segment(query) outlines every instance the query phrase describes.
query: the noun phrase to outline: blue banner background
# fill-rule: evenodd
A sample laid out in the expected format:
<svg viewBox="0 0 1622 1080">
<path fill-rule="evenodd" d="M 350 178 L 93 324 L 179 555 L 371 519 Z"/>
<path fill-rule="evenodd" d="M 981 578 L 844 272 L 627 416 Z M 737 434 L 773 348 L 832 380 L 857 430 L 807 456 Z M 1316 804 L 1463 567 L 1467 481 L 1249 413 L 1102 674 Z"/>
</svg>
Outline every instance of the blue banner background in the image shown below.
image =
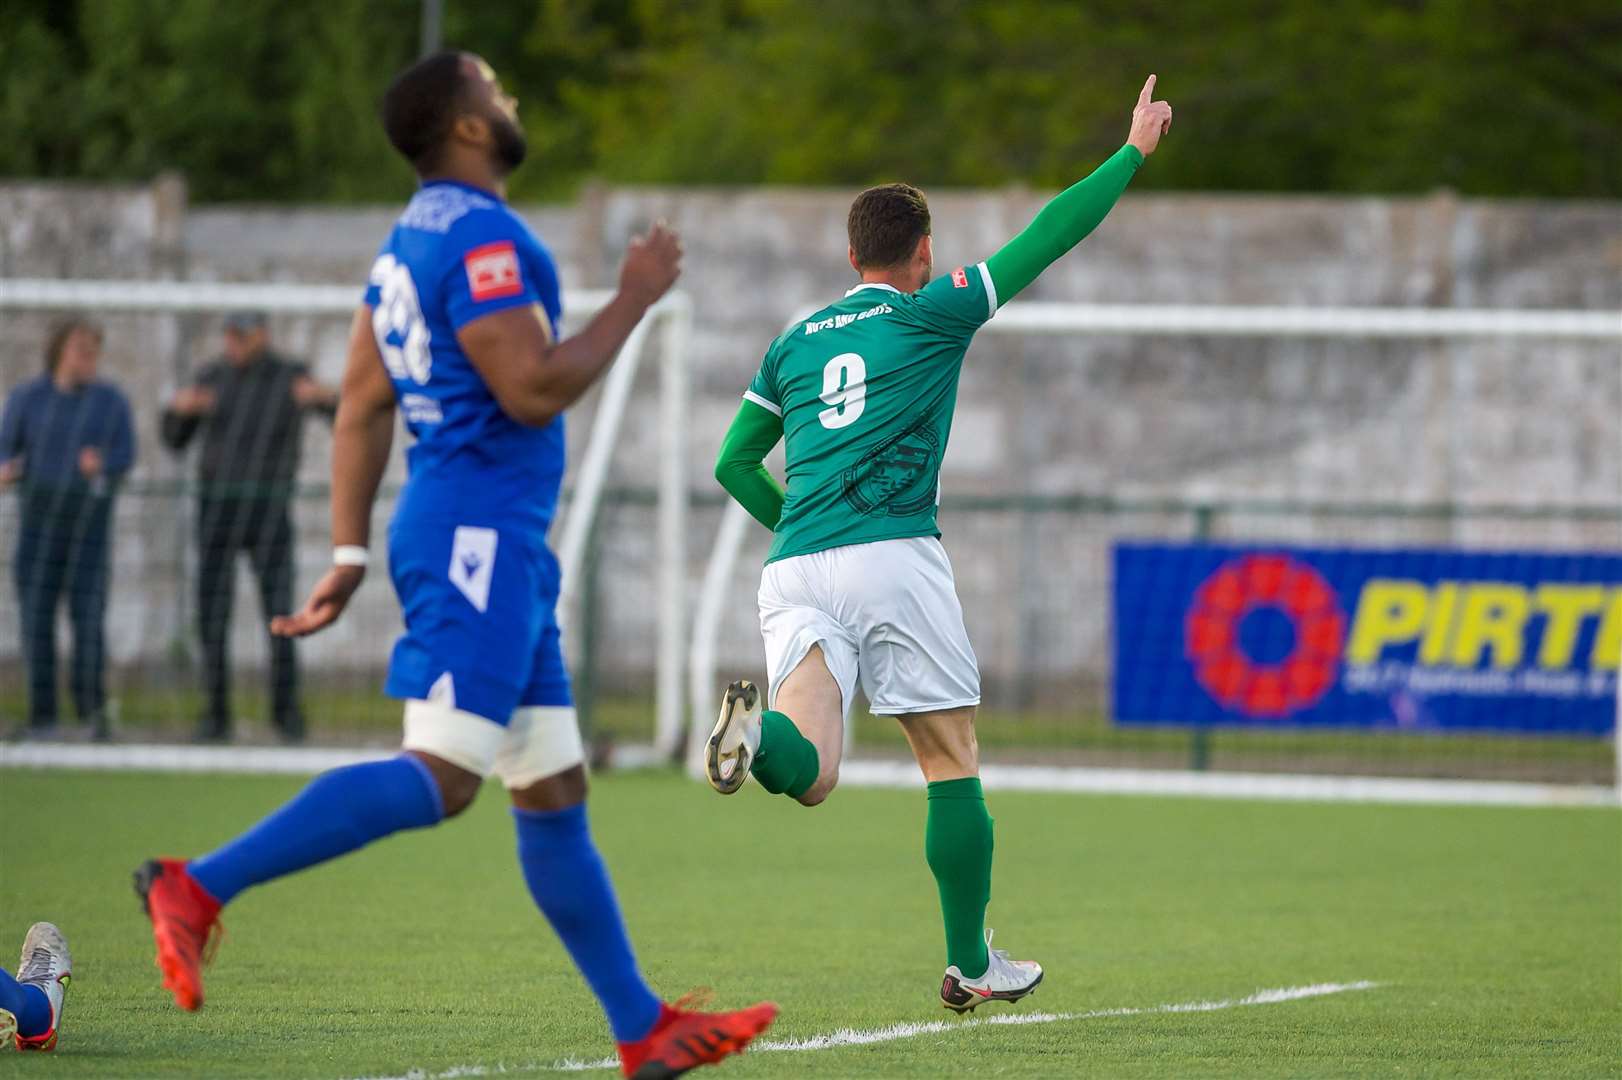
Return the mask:
<svg viewBox="0 0 1622 1080">
<path fill-rule="evenodd" d="M 1524 625 L 1524 654 L 1515 668 L 1496 671 L 1485 654 L 1470 668 L 1416 664 L 1419 640 L 1387 645 L 1372 664 L 1348 664 L 1346 656 L 1363 587 L 1372 579 L 1397 579 L 1434 588 L 1437 582 L 1596 585 L 1614 589 L 1622 585 L 1622 553 L 1464 552 L 1444 549 L 1372 550 L 1180 543 L 1120 543 L 1114 549 L 1113 716 L 1118 724 L 1346 727 L 1517 733 L 1606 734 L 1615 724 L 1616 669 L 1593 670 L 1589 659 L 1605 613 L 1584 618 L 1568 667 L 1540 669 L 1537 655 L 1549 618 L 1534 614 Z M 1190 657 L 1189 612 L 1197 606 L 1209 613 L 1211 592 L 1200 587 L 1227 566 L 1241 571 L 1224 575 L 1225 585 L 1244 579 L 1245 557 L 1287 556 L 1295 580 L 1301 581 L 1294 617 L 1279 602 L 1244 599 L 1247 614 L 1232 620 L 1238 665 L 1229 664 L 1229 683 L 1211 678 L 1208 662 Z M 1221 702 L 1208 685 L 1251 687 L 1257 671 L 1276 670 L 1301 645 L 1302 609 L 1311 609 L 1318 652 L 1312 665 L 1303 660 L 1282 708 L 1248 709 L 1239 690 Z M 1325 653 L 1338 609 L 1340 634 L 1338 654 Z M 1316 670 L 1329 684 L 1320 691 Z"/>
</svg>

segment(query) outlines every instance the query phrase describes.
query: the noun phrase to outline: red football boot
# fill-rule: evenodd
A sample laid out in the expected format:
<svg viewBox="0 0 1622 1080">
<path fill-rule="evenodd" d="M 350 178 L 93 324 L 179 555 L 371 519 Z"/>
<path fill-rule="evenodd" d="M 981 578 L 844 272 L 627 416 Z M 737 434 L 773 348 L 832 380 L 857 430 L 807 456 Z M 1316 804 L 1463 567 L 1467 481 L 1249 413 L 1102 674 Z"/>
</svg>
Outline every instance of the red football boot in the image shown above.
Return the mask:
<svg viewBox="0 0 1622 1080">
<path fill-rule="evenodd" d="M 707 1013 L 687 1010 L 694 996 L 690 995 L 678 1001 L 675 1007 L 661 1003 L 660 1015 L 651 1033 L 638 1042 L 618 1044 L 623 1076 L 632 1080 L 663 1080 L 681 1075 L 696 1067 L 715 1063 L 742 1050 L 773 1022 L 779 1008 L 773 1003 L 765 1002 L 732 1012 Z"/>
<path fill-rule="evenodd" d="M 171 859 L 148 860 L 134 872 L 134 887 L 151 922 L 157 951 L 155 962 L 163 974 L 163 985 L 172 992 L 176 1005 L 188 1011 L 199 1009 L 203 1003 L 202 967 L 212 960 L 222 929 L 217 921 L 221 906 L 188 872 L 184 861 Z"/>
</svg>

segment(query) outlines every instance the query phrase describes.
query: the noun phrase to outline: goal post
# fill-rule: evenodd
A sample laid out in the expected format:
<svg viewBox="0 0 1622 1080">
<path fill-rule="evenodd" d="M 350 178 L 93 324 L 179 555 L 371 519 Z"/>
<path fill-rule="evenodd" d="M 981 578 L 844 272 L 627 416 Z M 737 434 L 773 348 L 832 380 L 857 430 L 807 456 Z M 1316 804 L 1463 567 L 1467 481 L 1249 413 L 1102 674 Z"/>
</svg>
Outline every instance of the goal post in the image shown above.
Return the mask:
<svg viewBox="0 0 1622 1080">
<path fill-rule="evenodd" d="M 686 548 L 688 490 L 684 474 L 689 419 L 687 366 L 693 307 L 687 295 L 675 291 L 660 300 L 634 330 L 603 382 L 586 449 L 578 462 L 571 463 L 571 480 L 555 530 L 563 581 L 558 614 L 566 622 L 578 607 L 582 563 L 603 498 L 610 466 L 640 363 L 653 346 L 659 353 L 660 370 L 658 419 L 660 456 L 655 561 L 657 612 L 655 740 L 658 751 L 667 758 L 678 751 L 685 723 L 682 684 L 686 661 Z M 359 306 L 359 286 L 289 283 L 244 283 L 39 279 L 0 279 L 0 312 L 175 315 L 219 313 L 244 309 L 289 316 L 348 317 Z M 575 323 L 605 306 L 613 296 L 606 290 L 564 290 L 565 321 Z"/>
<path fill-rule="evenodd" d="M 1531 684 L 1557 697 L 1584 677 L 1585 720 L 1567 726 L 1559 699 L 1534 707 L 1536 724 L 1495 728 L 1479 711 L 1427 709 L 1417 690 L 1434 675 L 1410 656 L 1402 676 L 1412 681 L 1389 690 L 1398 719 L 1371 723 L 1369 699 L 1355 699 L 1339 713 L 1281 708 L 1267 696 L 1267 665 L 1252 663 L 1255 700 L 1203 701 L 1156 715 L 1153 704 L 1123 718 L 1117 685 L 1121 628 L 1106 610 L 1123 586 L 1110 569 L 1084 582 L 1087 596 L 1069 598 L 1092 609 L 1086 661 L 1099 667 L 1096 707 L 1070 711 L 987 703 L 998 717 L 1031 718 L 1021 737 L 1006 747 L 1013 757 L 1075 758 L 1074 772 L 1131 769 L 1137 778 L 1170 775 L 1167 791 L 1194 790 L 1174 769 L 1211 770 L 1218 786 L 1244 772 L 1304 772 L 1302 791 L 1353 791 L 1336 774 L 1552 782 L 1558 793 L 1605 788 L 1622 797 L 1621 685 L 1603 695 L 1610 739 L 1562 735 L 1568 726 L 1593 732 L 1594 687 L 1618 679 L 1622 650 L 1583 675 L 1532 672 Z M 1143 553 L 1151 567 L 1195 566 L 1236 564 L 1256 553 L 1332 547 L 1328 560 L 1372 560 L 1362 578 L 1386 573 L 1404 543 L 1451 567 L 1445 572 L 1467 583 L 1483 556 L 1481 540 L 1449 540 L 1448 522 L 1464 522 L 1509 556 L 1543 547 L 1536 534 L 1545 525 L 1609 541 L 1563 543 L 1541 557 L 1573 562 L 1533 569 L 1517 596 L 1536 598 L 1536 574 L 1600 574 L 1622 625 L 1622 515 L 1622 492 L 1607 506 L 1427 504 L 1326 497 L 1314 500 L 1202 497 L 1135 498 L 1108 493 L 1067 496 L 953 497 L 948 479 L 942 515 L 955 561 L 966 514 L 1086 522 L 1087 538 L 1060 550 L 1085 556 L 1078 561 L 1119 568 L 1134 538 L 1165 539 L 1174 550 Z M 1622 379 L 1622 311 L 1085 304 L 1014 301 L 981 329 L 981 336 L 1095 339 L 1101 336 L 1187 340 L 1242 337 L 1268 342 L 1308 339 L 1456 344 L 1507 343 L 1536 364 L 1538 345 L 1558 341 L 1614 345 Z M 722 637 L 740 641 L 738 606 L 721 603 L 721 592 L 740 588 L 739 561 L 754 539 L 746 511 L 729 501 L 723 511 L 696 605 L 690 653 L 688 769 L 699 776 L 707 721 L 729 676 L 719 670 Z M 1189 681 L 1197 694 L 1204 656 L 1191 653 L 1198 611 L 1168 609 L 1156 657 L 1192 666 Z M 1358 593 L 1325 600 L 1322 627 L 1336 626 L 1342 648 Z M 1572 633 L 1597 649 L 1609 638 L 1603 609 L 1596 605 Z M 1471 586 L 1447 580 L 1423 585 L 1450 604 Z M 1339 654 L 1318 667 L 1336 678 L 1352 665 Z M 1358 677 L 1373 681 L 1391 674 L 1373 663 L 1358 668 Z M 1216 619 L 1212 634 L 1237 633 L 1237 613 L 1228 625 Z M 983 547 L 973 558 L 994 561 L 1002 553 Z M 1211 523 L 1243 523 L 1218 536 Z M 1467 349 L 1445 363 L 1471 365 Z M 1303 551 L 1295 561 L 1305 568 L 1318 553 Z M 846 738 L 863 726 L 853 714 Z M 982 746 L 992 734 L 990 717 L 982 730 Z M 759 669 L 758 647 L 746 671 Z M 1482 585 L 1478 607 L 1493 595 Z M 1296 618 L 1294 633 L 1313 629 Z M 1183 586 L 1167 575 L 1167 592 Z M 1615 556 L 1600 566 L 1588 556 Z M 1604 748 L 1602 760 L 1584 746 Z M 1206 667 L 1223 671 L 1220 656 Z"/>
</svg>

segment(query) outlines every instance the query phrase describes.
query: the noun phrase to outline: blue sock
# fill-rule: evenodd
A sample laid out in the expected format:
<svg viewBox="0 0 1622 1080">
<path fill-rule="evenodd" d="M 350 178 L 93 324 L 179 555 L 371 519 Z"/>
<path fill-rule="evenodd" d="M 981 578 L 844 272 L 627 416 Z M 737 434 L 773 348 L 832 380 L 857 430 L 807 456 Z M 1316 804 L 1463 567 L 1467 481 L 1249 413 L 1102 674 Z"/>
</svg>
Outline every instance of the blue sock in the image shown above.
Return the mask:
<svg viewBox="0 0 1622 1080">
<path fill-rule="evenodd" d="M 7 972 L 0 970 L 0 1008 L 12 1013 L 16 1020 L 18 1034 L 24 1037 L 40 1036 L 49 1030 L 51 1022 L 51 1010 L 48 996 L 43 990 L 36 986 L 19 982 Z"/>
<path fill-rule="evenodd" d="M 528 888 L 600 1002 L 608 1018 L 616 1042 L 638 1041 L 651 1031 L 660 1014 L 660 1000 L 646 984 L 637 967 L 607 870 L 590 836 L 584 803 L 555 813 L 515 809 L 519 859 Z"/>
<path fill-rule="evenodd" d="M 342 767 L 317 776 L 300 794 L 248 831 L 212 853 L 190 861 L 188 871 L 207 892 L 224 905 L 248 887 L 313 866 L 401 830 L 436 825 L 444 816 L 438 787 L 425 765 L 413 755 L 403 754 L 389 760 Z"/>
</svg>

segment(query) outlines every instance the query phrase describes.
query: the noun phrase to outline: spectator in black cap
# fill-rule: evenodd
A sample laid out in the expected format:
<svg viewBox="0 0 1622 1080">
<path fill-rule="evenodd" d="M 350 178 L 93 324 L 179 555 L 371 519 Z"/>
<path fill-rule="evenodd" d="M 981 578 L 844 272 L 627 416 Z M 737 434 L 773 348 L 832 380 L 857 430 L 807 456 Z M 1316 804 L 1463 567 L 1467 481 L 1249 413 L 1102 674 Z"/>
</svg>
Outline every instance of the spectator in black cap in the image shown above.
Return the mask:
<svg viewBox="0 0 1622 1080">
<path fill-rule="evenodd" d="M 0 488 L 20 485 L 20 525 L 14 570 L 23 645 L 29 672 L 28 731 L 35 736 L 51 733 L 58 723 L 55 635 L 56 616 L 65 592 L 73 632 L 73 657 L 70 684 L 78 718 L 98 740 L 109 734 L 106 710 L 104 626 L 109 574 L 109 533 L 115 487 L 134 462 L 135 445 L 128 400 L 116 386 L 96 378 L 103 331 L 85 318 L 70 318 L 56 325 L 45 349 L 45 374 L 18 385 L 8 397 L 0 424 Z"/>
<path fill-rule="evenodd" d="M 292 610 L 294 551 L 290 507 L 297 471 L 304 415 L 317 411 L 330 421 L 336 410 L 337 392 L 317 382 L 303 363 L 273 351 L 264 314 L 240 310 L 225 318 L 223 357 L 201 369 L 193 383 L 177 392 L 162 415 L 162 439 L 172 450 L 181 451 L 201 429 L 202 439 L 198 469 L 198 625 L 204 660 L 206 704 L 198 735 L 203 740 L 224 740 L 231 734 L 229 638 L 237 553 L 246 551 L 256 574 L 264 617 Z M 292 639 L 267 636 L 270 644 L 272 720 L 282 737 L 292 742 L 303 738 L 304 722 L 298 699 L 297 663 Z"/>
</svg>

